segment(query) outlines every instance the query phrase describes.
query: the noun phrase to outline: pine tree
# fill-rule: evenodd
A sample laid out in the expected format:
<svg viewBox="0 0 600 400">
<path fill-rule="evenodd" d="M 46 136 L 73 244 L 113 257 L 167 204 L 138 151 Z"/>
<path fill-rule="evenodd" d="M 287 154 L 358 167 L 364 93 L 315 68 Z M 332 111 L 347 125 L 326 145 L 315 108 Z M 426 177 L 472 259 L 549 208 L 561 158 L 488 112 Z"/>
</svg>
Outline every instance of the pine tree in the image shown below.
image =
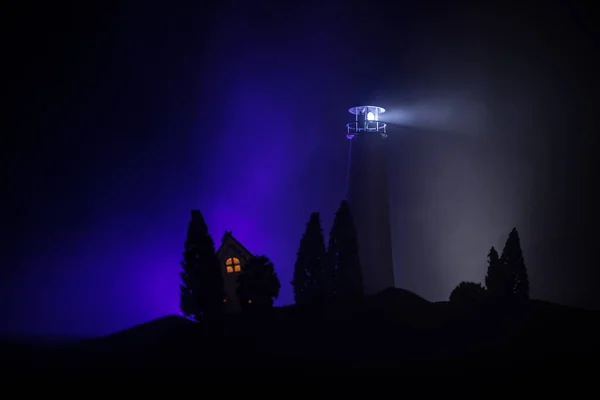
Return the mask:
<svg viewBox="0 0 600 400">
<path fill-rule="evenodd" d="M 215 252 L 214 242 L 208 231 L 208 228 L 202 215 L 199 210 L 192 210 L 184 248 L 181 276 L 182 282 L 180 286 L 180 307 L 183 314 L 199 320 L 201 316 L 214 316 L 223 312 L 224 287 L 219 262 Z"/>
<path fill-rule="evenodd" d="M 323 299 L 325 303 L 332 301 L 336 294 L 335 270 L 337 263 L 337 246 L 332 241 L 331 233 L 330 231 L 329 240 L 326 249 L 325 256 L 323 262 L 322 287 Z"/>
<path fill-rule="evenodd" d="M 529 299 L 529 281 L 527 269 L 525 264 L 519 236 L 517 229 L 513 228 L 507 239 L 500 259 L 506 265 L 511 277 L 512 294 L 519 299 Z"/>
<path fill-rule="evenodd" d="M 325 276 L 328 282 L 326 291 L 326 295 L 329 299 L 334 299 L 337 295 L 337 274 L 336 272 L 339 261 L 339 252 L 336 237 L 333 233 L 333 226 L 329 233 L 329 237 L 327 247 L 327 253 L 325 269 Z"/>
<path fill-rule="evenodd" d="M 265 310 L 273 307 L 274 300 L 278 297 L 281 285 L 273 264 L 267 256 L 255 256 L 248 261 L 239 275 L 237 280 L 238 284 L 236 291 L 242 307 L 243 311 L 256 310 Z"/>
<path fill-rule="evenodd" d="M 327 283 L 325 274 L 326 270 L 326 251 L 319 213 L 315 212 L 311 215 L 300 243 L 299 249 L 297 253 L 297 259 L 294 268 L 294 279 L 292 282 L 296 304 L 304 305 L 317 303 L 324 301 Z"/>
<path fill-rule="evenodd" d="M 492 246 L 488 254 L 488 266 L 485 281 L 485 285 L 490 296 L 498 298 L 512 296 L 512 281 L 511 276 L 505 263 L 501 260 L 499 255 L 494 246 Z"/>
<path fill-rule="evenodd" d="M 356 298 L 363 295 L 363 288 L 362 273 L 358 250 L 358 244 L 357 235 L 350 209 L 347 201 L 343 201 L 335 215 L 334 221 L 330 232 L 329 245 L 328 251 L 330 260 L 333 266 L 334 276 L 334 289 L 336 297 L 345 298 Z"/>
</svg>

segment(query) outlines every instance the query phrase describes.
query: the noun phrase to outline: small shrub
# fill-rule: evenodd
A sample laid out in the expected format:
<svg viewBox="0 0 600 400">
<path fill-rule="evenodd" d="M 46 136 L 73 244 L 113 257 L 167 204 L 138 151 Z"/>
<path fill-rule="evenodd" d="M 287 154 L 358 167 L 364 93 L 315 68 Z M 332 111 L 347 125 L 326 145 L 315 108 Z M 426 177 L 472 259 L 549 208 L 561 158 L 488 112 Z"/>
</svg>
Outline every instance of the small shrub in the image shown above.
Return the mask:
<svg viewBox="0 0 600 400">
<path fill-rule="evenodd" d="M 450 302 L 454 304 L 465 305 L 469 305 L 481 302 L 486 293 L 486 289 L 479 283 L 469 282 L 462 282 L 450 293 Z"/>
</svg>

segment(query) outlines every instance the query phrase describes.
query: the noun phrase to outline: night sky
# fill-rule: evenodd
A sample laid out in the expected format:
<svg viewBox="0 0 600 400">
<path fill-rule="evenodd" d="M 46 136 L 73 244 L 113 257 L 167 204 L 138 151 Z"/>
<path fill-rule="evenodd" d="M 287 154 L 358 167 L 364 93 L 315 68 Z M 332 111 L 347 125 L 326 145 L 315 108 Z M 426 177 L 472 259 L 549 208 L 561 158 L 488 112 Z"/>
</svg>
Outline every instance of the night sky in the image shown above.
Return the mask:
<svg viewBox="0 0 600 400">
<path fill-rule="evenodd" d="M 6 117 L 2 135 L 3 177 L 1 331 L 8 333 L 88 335 L 104 334 L 178 311 L 179 264 L 191 208 L 201 208 L 217 245 L 227 229 L 252 252 L 272 258 L 284 287 L 277 304 L 292 303 L 291 276 L 298 244 L 311 211 L 321 211 L 326 233 L 345 190 L 348 148 L 345 131 L 349 107 L 373 101 L 386 108 L 404 142 L 397 144 L 394 188 L 410 206 L 395 205 L 413 219 L 408 240 L 421 242 L 426 274 L 411 286 L 430 300 L 445 300 L 459 280 L 483 280 L 489 246 L 501 247 L 512 226 L 520 230 L 532 282 L 532 297 L 586 307 L 600 307 L 600 297 L 594 293 L 598 213 L 595 175 L 597 63 L 593 61 L 592 18 L 585 10 L 564 9 L 547 3 L 541 8 L 465 9 L 457 3 L 436 8 L 390 2 L 385 5 L 354 6 L 322 2 L 223 2 L 202 6 L 186 2 L 129 2 L 79 2 L 44 5 L 34 2 L 5 14 L 7 31 L 3 41 Z"/>
</svg>

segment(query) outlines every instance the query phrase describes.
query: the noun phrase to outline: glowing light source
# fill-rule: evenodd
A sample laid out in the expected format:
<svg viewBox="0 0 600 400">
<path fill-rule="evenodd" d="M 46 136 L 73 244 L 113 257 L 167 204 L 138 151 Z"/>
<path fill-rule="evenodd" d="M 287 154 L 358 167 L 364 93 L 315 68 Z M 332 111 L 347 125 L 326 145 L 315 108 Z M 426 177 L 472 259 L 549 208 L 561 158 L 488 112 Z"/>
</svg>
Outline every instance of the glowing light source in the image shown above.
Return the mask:
<svg viewBox="0 0 600 400">
<path fill-rule="evenodd" d="M 241 272 L 241 267 L 240 260 L 236 257 L 231 257 L 226 260 L 226 267 L 227 273 L 240 272 Z"/>
<path fill-rule="evenodd" d="M 364 106 L 358 106 L 350 108 L 349 112 L 355 116 L 355 121 L 351 122 L 347 124 L 347 138 L 352 139 L 356 134 L 379 133 L 383 138 L 387 137 L 386 129 L 387 123 L 380 121 L 380 115 L 387 111 L 383 108 L 378 106 L 370 106 L 366 105 Z"/>
</svg>

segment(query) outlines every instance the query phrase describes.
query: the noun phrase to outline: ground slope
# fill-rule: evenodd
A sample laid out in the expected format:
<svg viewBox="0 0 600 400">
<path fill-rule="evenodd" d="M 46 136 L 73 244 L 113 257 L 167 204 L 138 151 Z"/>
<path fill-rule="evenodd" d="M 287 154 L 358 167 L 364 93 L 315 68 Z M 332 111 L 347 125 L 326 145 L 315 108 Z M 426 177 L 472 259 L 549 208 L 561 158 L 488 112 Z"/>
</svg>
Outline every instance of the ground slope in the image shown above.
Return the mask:
<svg viewBox="0 0 600 400">
<path fill-rule="evenodd" d="M 26 350 L 14 351 L 9 360 L 12 365 L 51 367 L 69 366 L 86 367 L 175 367 L 248 368 L 277 367 L 282 372 L 286 367 L 307 368 L 313 373 L 343 374 L 360 367 L 391 368 L 386 374 L 397 374 L 399 369 L 414 374 L 446 374 L 477 373 L 493 368 L 510 368 L 511 372 L 569 371 L 594 361 L 598 356 L 596 340 L 600 332 L 599 313 L 564 307 L 537 301 L 507 305 L 488 303 L 466 308 L 453 306 L 447 303 L 430 303 L 412 293 L 392 288 L 353 306 L 339 304 L 324 308 L 281 307 L 266 315 L 230 314 L 222 322 L 195 323 L 177 316 L 166 317 L 108 336 L 80 343 L 68 349 Z"/>
</svg>

